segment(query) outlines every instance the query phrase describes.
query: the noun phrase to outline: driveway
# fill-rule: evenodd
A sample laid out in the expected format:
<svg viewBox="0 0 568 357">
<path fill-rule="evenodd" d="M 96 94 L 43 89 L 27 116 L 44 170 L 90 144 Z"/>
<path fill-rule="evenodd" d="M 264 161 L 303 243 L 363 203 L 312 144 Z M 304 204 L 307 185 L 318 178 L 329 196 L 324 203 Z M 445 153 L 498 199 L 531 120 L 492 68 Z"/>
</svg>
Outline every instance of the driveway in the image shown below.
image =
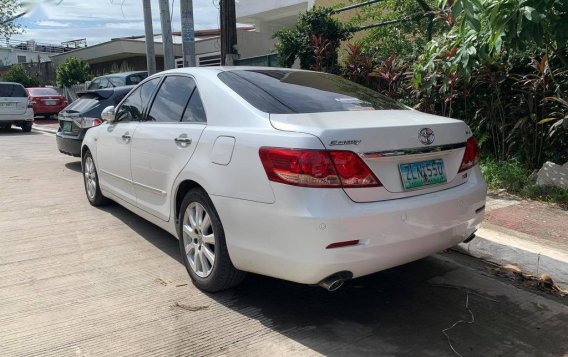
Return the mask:
<svg viewBox="0 0 568 357">
<path fill-rule="evenodd" d="M 443 253 L 400 267 L 349 282 L 339 291 L 330 293 L 322 289 L 251 275 L 236 289 L 212 295 L 202 293 L 192 285 L 179 259 L 178 243 L 175 238 L 117 205 L 101 209 L 91 207 L 85 198 L 79 160 L 58 153 L 54 135 L 36 132 L 25 134 L 13 129 L 0 131 L 0 356 L 167 356 L 246 355 L 453 356 L 452 347 L 463 356 L 562 356 L 568 354 L 568 311 L 566 298 L 560 298 L 519 286 L 492 273 L 494 267 L 457 253 Z M 447 331 L 452 345 L 442 331 L 460 320 L 472 322 L 459 324 Z"/>
</svg>

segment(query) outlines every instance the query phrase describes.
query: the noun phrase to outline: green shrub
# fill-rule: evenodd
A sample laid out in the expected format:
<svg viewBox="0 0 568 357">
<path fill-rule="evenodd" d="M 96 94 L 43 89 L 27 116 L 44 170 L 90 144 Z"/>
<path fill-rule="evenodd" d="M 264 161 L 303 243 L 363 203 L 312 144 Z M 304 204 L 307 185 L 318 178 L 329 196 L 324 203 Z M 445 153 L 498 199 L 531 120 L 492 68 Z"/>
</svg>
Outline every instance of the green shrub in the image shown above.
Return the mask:
<svg viewBox="0 0 568 357">
<path fill-rule="evenodd" d="M 17 64 L 12 66 L 8 72 L 3 76 L 3 80 L 9 82 L 14 82 L 22 84 L 25 88 L 38 86 L 39 83 L 37 79 L 27 72 L 26 68 L 21 64 Z"/>
<path fill-rule="evenodd" d="M 56 69 L 56 82 L 58 86 L 63 87 L 67 87 L 72 85 L 77 84 L 83 83 L 87 81 L 91 78 L 89 71 L 89 65 L 84 61 L 76 57 L 69 57 Z"/>
</svg>

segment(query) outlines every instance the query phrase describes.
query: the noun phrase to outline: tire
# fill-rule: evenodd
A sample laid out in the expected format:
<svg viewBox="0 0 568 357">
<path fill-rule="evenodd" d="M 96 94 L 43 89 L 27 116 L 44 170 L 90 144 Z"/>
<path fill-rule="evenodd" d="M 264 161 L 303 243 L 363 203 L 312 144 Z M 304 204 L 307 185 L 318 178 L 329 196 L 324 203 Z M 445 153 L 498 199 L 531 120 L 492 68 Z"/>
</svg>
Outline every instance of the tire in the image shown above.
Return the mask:
<svg viewBox="0 0 568 357">
<path fill-rule="evenodd" d="M 90 151 L 87 151 L 83 157 L 82 164 L 82 170 L 83 178 L 85 189 L 86 194 L 90 204 L 95 207 L 109 204 L 110 200 L 101 194 L 99 182 L 95 164 Z"/>
<path fill-rule="evenodd" d="M 9 129 L 11 128 L 11 124 L 9 122 L 8 124 L 4 123 L 2 124 L 0 124 L 0 128 L 3 129 Z"/>
<path fill-rule="evenodd" d="M 23 132 L 30 132 L 32 128 L 33 124 L 34 123 L 30 121 L 26 121 L 22 123 L 21 127 Z"/>
<path fill-rule="evenodd" d="M 236 286 L 244 279 L 246 273 L 238 270 L 233 266 L 228 253 L 223 226 L 212 202 L 206 192 L 201 189 L 193 189 L 186 194 L 182 202 L 179 212 L 178 226 L 180 250 L 183 262 L 194 284 L 201 290 L 213 293 Z M 213 256 L 213 262 L 210 261 Z"/>
</svg>

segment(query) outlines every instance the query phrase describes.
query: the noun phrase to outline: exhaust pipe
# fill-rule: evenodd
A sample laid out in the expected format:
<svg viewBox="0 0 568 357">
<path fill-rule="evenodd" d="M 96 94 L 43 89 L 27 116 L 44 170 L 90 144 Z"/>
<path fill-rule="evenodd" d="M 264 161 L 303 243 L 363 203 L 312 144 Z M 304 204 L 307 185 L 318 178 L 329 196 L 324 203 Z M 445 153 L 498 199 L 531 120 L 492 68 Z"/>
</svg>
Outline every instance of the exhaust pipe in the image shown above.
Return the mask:
<svg viewBox="0 0 568 357">
<path fill-rule="evenodd" d="M 467 243 L 471 242 L 474 238 L 476 238 L 475 232 L 473 233 L 467 238 L 463 241 L 463 243 Z"/>
<path fill-rule="evenodd" d="M 319 283 L 319 286 L 329 291 L 335 291 L 342 287 L 344 283 L 344 279 L 332 278 L 327 278 L 325 279 Z"/>
<path fill-rule="evenodd" d="M 332 275 L 322 280 L 318 285 L 327 290 L 328 291 L 335 291 L 342 287 L 345 281 L 352 278 L 353 274 L 350 272 L 343 271 L 345 272 L 339 272 Z"/>
</svg>

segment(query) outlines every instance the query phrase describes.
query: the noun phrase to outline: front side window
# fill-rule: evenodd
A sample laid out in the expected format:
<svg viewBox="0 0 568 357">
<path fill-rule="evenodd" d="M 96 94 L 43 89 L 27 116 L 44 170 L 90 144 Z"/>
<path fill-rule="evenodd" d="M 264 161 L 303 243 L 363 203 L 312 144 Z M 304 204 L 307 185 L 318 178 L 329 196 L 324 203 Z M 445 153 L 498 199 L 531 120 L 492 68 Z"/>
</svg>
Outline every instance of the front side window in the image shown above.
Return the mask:
<svg viewBox="0 0 568 357">
<path fill-rule="evenodd" d="M 131 121 L 142 120 L 145 107 L 151 98 L 153 91 L 161 79 L 158 77 L 150 80 L 133 90 L 121 104 L 116 113 L 116 121 Z"/>
<path fill-rule="evenodd" d="M 185 109 L 192 94 L 195 88 L 195 83 L 192 78 L 184 76 L 168 76 L 163 82 L 157 93 L 148 116 L 148 121 L 163 122 L 180 122 Z"/>
<path fill-rule="evenodd" d="M 275 114 L 328 112 L 345 111 L 407 109 L 403 105 L 375 91 L 338 76 L 324 73 L 303 71 L 283 70 L 238 70 L 222 72 L 218 76 L 223 82 L 253 106 L 262 111 Z"/>
</svg>

